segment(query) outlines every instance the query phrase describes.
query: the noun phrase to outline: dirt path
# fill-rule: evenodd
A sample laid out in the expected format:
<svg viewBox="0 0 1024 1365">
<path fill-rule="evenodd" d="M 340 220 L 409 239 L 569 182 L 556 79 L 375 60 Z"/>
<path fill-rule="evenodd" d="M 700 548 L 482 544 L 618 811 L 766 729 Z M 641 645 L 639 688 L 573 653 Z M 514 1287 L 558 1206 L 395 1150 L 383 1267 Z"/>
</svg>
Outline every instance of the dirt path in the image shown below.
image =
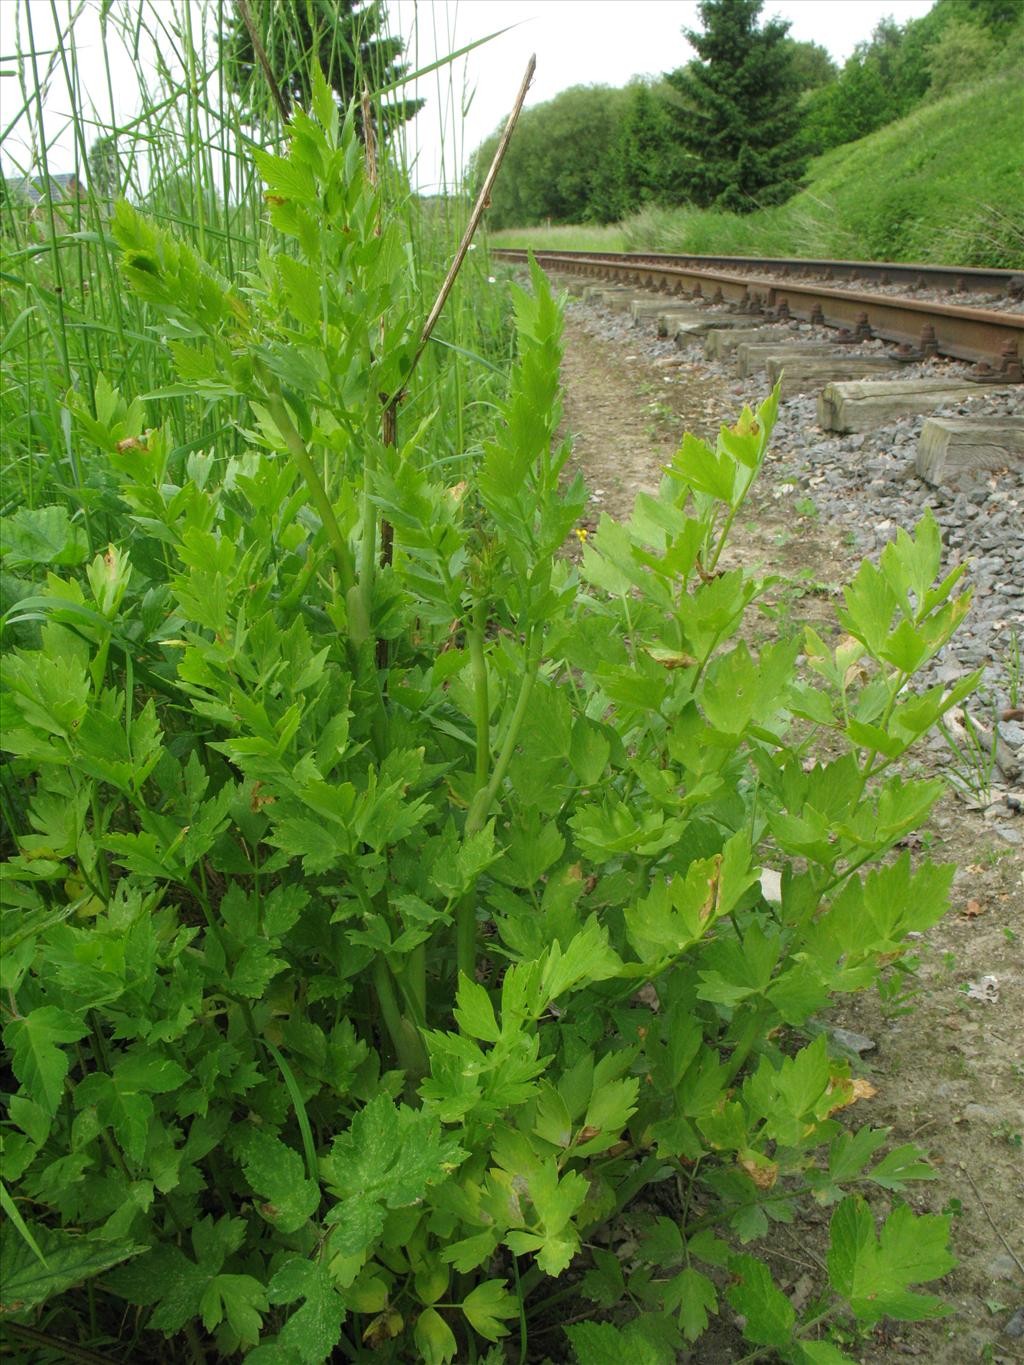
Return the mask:
<svg viewBox="0 0 1024 1365">
<path fill-rule="evenodd" d="M 934 1289 L 955 1307 L 956 1316 L 932 1323 L 887 1325 L 845 1347 L 856 1359 L 876 1365 L 910 1356 L 940 1365 L 1024 1360 L 1024 1339 L 1004 1332 L 1012 1318 L 1024 1323 L 1024 1090 L 1024 857 L 997 837 L 982 817 L 951 795 L 942 800 L 929 827 L 907 842 L 938 861 L 958 863 L 949 916 L 917 944 L 919 974 L 909 982 L 910 999 L 855 996 L 831 1021 L 865 1034 L 877 1044 L 861 1066 L 879 1092 L 857 1119 L 892 1128 L 891 1143 L 915 1142 L 928 1150 L 939 1178 L 909 1195 L 917 1211 L 950 1212 L 959 1267 Z M 570 308 L 565 337 L 565 427 L 575 435 L 575 463 L 584 471 L 591 494 L 585 525 L 594 528 L 602 511 L 627 517 L 637 491 L 656 492 L 660 476 L 686 428 L 707 439 L 742 405 L 729 384 L 695 364 L 645 354 L 642 340 L 635 347 L 595 337 L 579 313 Z M 777 632 L 832 620 L 835 589 L 856 571 L 849 528 L 802 513 L 791 492 L 782 494 L 769 466 L 734 534 L 732 559 L 792 580 L 774 593 Z M 819 1217 L 796 1248 L 786 1240 L 775 1259 L 776 1274 L 786 1291 L 797 1291 L 807 1270 L 818 1280 L 827 1220 Z M 735 1343 L 702 1341 L 694 1359 L 704 1365 L 723 1365 L 743 1352 Z M 999 980 L 999 999 L 990 1005 L 966 996 L 967 985 L 991 974 Z M 748 398 L 754 404 L 763 396 L 754 380 Z"/>
</svg>

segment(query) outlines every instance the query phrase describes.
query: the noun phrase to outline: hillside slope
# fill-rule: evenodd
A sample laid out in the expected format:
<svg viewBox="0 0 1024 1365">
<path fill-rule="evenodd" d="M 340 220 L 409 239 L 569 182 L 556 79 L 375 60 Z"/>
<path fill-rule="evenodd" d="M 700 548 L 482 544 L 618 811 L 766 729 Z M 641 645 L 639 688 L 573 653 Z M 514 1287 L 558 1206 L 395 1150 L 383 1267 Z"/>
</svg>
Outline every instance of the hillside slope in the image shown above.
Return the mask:
<svg viewBox="0 0 1024 1365">
<path fill-rule="evenodd" d="M 615 249 L 868 258 L 1024 268 L 1024 88 L 1017 73 L 1007 72 L 919 107 L 907 117 L 813 160 L 804 189 L 784 205 L 743 216 L 684 208 L 666 209 L 652 206 L 621 224 L 605 229 L 579 228 L 580 247 Z M 573 246 L 576 228 L 506 230 L 493 236 L 494 245 Z"/>
</svg>

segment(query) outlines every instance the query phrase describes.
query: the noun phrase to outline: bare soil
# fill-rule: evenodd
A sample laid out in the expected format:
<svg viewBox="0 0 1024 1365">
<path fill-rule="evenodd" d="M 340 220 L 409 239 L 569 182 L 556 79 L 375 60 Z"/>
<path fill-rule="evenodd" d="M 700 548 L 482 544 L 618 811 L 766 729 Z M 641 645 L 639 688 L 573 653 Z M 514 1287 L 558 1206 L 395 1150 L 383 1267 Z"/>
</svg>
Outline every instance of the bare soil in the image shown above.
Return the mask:
<svg viewBox="0 0 1024 1365">
<path fill-rule="evenodd" d="M 940 1365 L 1024 1360 L 1024 1340 L 1004 1333 L 1024 1301 L 1024 858 L 951 793 L 940 802 L 928 827 L 910 839 L 915 852 L 958 865 L 949 914 L 915 945 L 919 972 L 908 981 L 909 999 L 855 996 L 828 1021 L 867 1035 L 878 1045 L 858 1066 L 879 1092 L 870 1102 L 857 1105 L 857 1121 L 890 1127 L 893 1145 L 913 1140 L 928 1152 L 938 1178 L 913 1190 L 909 1202 L 919 1211 L 953 1213 L 953 1243 L 960 1265 L 932 1288 L 954 1306 L 954 1316 L 925 1324 L 882 1324 L 874 1333 L 843 1344 L 855 1359 L 872 1365 L 912 1357 Z M 594 528 L 602 511 L 626 518 L 638 491 L 654 491 L 685 429 L 712 439 L 720 422 L 734 420 L 737 401 L 722 380 L 697 364 L 647 358 L 641 351 L 593 336 L 571 313 L 565 326 L 565 427 L 574 434 L 575 458 L 592 492 L 585 525 Z M 800 515 L 791 493 L 779 497 L 768 468 L 734 532 L 732 560 L 791 579 L 791 586 L 775 593 L 775 631 L 831 621 L 835 591 L 857 570 L 848 527 Z M 808 1292 L 808 1276 L 818 1283 L 827 1242 L 827 1210 L 816 1222 L 778 1230 L 775 1245 L 754 1249 L 773 1261 L 779 1283 L 798 1300 Z M 703 1337 L 691 1359 L 709 1365 L 735 1361 L 748 1350 L 726 1324 L 714 1339 Z M 989 975 L 998 980 L 998 998 L 990 1004 L 967 996 L 967 987 Z M 749 402 L 763 398 L 753 380 Z"/>
</svg>

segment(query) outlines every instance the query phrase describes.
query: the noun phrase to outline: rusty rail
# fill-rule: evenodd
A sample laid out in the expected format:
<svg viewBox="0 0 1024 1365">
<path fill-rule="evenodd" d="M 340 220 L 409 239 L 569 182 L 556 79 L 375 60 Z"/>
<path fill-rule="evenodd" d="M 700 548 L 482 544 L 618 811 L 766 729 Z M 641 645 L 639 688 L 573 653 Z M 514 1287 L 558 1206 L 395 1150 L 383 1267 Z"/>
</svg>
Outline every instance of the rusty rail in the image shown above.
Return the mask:
<svg viewBox="0 0 1024 1365">
<path fill-rule="evenodd" d="M 898 343 L 909 355 L 938 353 L 978 363 L 978 378 L 998 378 L 1006 382 L 1021 382 L 1021 356 L 1024 352 L 1024 313 L 1008 312 L 831 287 L 825 283 L 767 275 L 736 274 L 732 271 L 665 263 L 666 258 L 623 256 L 605 253 L 534 252 L 539 264 L 547 268 L 650 288 L 671 295 L 702 299 L 756 316 L 779 318 L 795 317 L 840 329 L 840 340 L 859 340 L 875 336 Z M 492 252 L 496 258 L 511 261 L 526 261 L 526 251 L 503 249 Z"/>
<path fill-rule="evenodd" d="M 910 291 L 926 288 L 943 289 L 959 293 L 997 293 L 1024 299 L 1024 271 L 1004 269 L 936 265 L 919 263 L 860 261 L 820 258 L 778 258 L 666 253 L 611 253 L 566 251 L 557 254 L 569 257 L 683 267 L 702 271 L 723 269 L 731 271 L 757 269 L 781 280 L 818 278 L 823 282 L 846 280 L 900 286 Z"/>
</svg>

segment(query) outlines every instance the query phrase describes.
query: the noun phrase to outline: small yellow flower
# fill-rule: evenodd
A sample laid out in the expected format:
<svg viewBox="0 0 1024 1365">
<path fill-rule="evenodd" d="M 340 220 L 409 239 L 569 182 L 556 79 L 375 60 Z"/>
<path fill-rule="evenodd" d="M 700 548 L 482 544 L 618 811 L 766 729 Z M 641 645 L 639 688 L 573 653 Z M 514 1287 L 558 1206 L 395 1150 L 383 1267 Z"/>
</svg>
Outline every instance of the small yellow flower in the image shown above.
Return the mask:
<svg viewBox="0 0 1024 1365">
<path fill-rule="evenodd" d="M 585 542 L 589 533 L 587 529 L 583 527 L 575 528 L 575 534 L 581 543 Z"/>
</svg>

